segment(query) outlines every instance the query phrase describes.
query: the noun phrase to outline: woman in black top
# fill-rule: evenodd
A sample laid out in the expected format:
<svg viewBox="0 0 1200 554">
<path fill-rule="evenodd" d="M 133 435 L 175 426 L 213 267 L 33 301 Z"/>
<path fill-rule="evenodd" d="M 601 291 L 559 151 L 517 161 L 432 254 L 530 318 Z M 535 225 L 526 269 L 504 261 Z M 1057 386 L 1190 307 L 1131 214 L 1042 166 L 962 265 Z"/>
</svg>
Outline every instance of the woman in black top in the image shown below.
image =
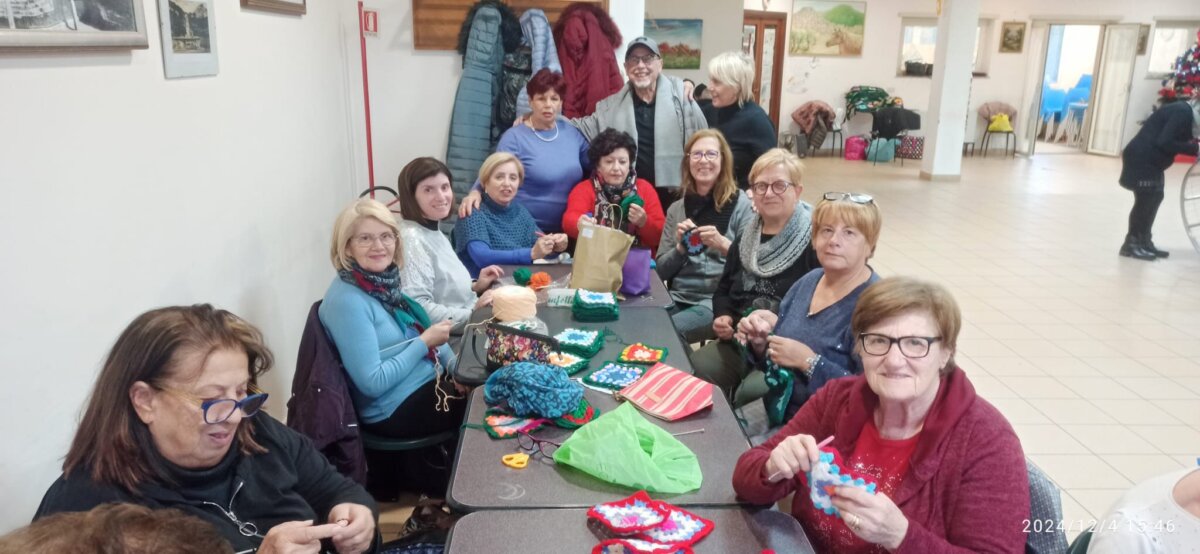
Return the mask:
<svg viewBox="0 0 1200 554">
<path fill-rule="evenodd" d="M 710 127 L 720 130 L 729 142 L 733 157 L 733 170 L 740 189 L 746 190 L 750 183 L 748 177 L 752 164 L 768 150 L 777 146 L 776 130 L 767 113 L 754 102 L 753 82 L 755 77 L 753 61 L 740 52 L 727 52 L 718 55 L 708 63 L 710 82 L 707 92 L 712 96 L 711 106 L 701 105 Z"/>
<path fill-rule="evenodd" d="M 1122 157 L 1123 164 L 1119 184 L 1134 193 L 1135 201 L 1129 216 L 1128 233 L 1119 251 L 1120 256 L 1149 260 L 1168 256 L 1168 252 L 1158 250 L 1153 244 L 1151 237 L 1152 226 L 1158 209 L 1164 197 L 1164 171 L 1171 166 L 1177 154 L 1197 155 L 1198 148 L 1194 140 L 1200 133 L 1200 90 L 1189 102 L 1176 102 L 1165 105 L 1156 111 L 1146 120 L 1137 134 L 1124 149 Z"/>
</svg>

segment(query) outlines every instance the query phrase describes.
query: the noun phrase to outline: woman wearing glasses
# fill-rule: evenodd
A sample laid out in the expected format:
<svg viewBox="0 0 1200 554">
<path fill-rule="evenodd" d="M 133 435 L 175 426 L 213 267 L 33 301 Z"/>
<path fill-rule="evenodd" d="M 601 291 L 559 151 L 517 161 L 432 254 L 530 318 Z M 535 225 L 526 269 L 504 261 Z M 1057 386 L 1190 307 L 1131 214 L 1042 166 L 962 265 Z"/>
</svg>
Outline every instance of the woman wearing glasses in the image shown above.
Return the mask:
<svg viewBox="0 0 1200 554">
<path fill-rule="evenodd" d="M 127 502 L 153 508 L 175 508 L 210 523 L 237 552 L 317 552 L 326 538 L 342 553 L 365 552 L 376 538 L 375 502 L 359 485 L 338 473 L 307 440 L 260 410 L 267 395 L 254 392 L 259 377 L 271 368 L 273 357 L 256 328 L 229 312 L 206 305 L 157 309 L 140 315 L 123 331 L 104 363 L 63 466 L 63 475 L 48 489 L 34 519 L 61 512 L 86 511 L 109 502 Z"/>
<path fill-rule="evenodd" d="M 739 231 L 738 241 L 731 243 L 724 268 L 712 297 L 713 320 L 712 329 L 718 340 L 710 343 L 692 354 L 691 359 L 696 375 L 716 384 L 731 398 L 749 370 L 739 344 L 733 341 L 737 325 L 743 316 L 755 310 L 777 311 L 784 296 L 798 279 L 820 265 L 811 243 L 811 206 L 801 200 L 803 165 L 795 155 L 781 148 L 771 149 L 756 161 L 750 172 L 756 217 L 752 215 Z M 735 405 L 740 405 L 762 396 L 765 386 L 760 375 L 755 386 L 747 387 L 735 400 Z"/>
<path fill-rule="evenodd" d="M 399 438 L 416 438 L 455 429 L 461 422 L 465 404 L 453 386 L 435 377 L 454 364 L 455 356 L 447 345 L 452 325 L 450 321 L 432 322 L 420 304 L 404 293 L 399 268 L 404 259 L 397 225 L 389 210 L 375 200 L 360 199 L 342 211 L 335 222 L 330 254 L 336 273 L 318 310 L 320 320 L 336 346 L 351 383 L 351 393 L 361 427 L 378 435 Z"/>
<path fill-rule="evenodd" d="M 658 195 L 650 183 L 638 177 L 633 165 L 636 161 L 637 143 L 629 134 L 613 129 L 606 129 L 594 138 L 589 147 L 588 155 L 593 171 L 589 178 L 575 185 L 569 196 L 562 223 L 565 234 L 573 239 L 578 237 L 580 225 L 587 223 L 617 228 L 634 236 L 637 243 L 651 250 L 651 256 L 658 247 L 664 223 L 664 216 Z"/>
<path fill-rule="evenodd" d="M 776 130 L 767 113 L 755 103 L 753 85 L 755 74 L 753 60 L 741 52 L 725 52 L 712 59 L 708 65 L 710 84 L 707 90 L 711 96 L 711 108 L 705 114 L 710 126 L 722 132 L 729 141 L 732 154 L 732 168 L 739 187 L 744 190 L 750 187 L 749 173 L 752 165 L 761 155 L 777 145 Z"/>
<path fill-rule="evenodd" d="M 712 325 L 713 318 L 712 297 L 725 266 L 728 252 L 738 237 L 738 231 L 753 213 L 750 200 L 739 190 L 733 177 L 730 148 L 721 132 L 714 129 L 705 129 L 694 134 L 686 144 L 681 173 L 683 197 L 668 208 L 656 258 L 658 275 L 669 282 L 669 291 L 673 300 L 672 319 L 676 329 L 688 344 L 713 338 Z"/>
<path fill-rule="evenodd" d="M 737 340 L 747 346 L 748 359 L 755 370 L 751 391 L 759 391 L 758 379 L 764 379 L 769 390 L 765 395 L 767 410 L 773 424 L 781 424 L 791 417 L 809 397 L 829 380 L 862 372 L 852 354 L 854 338 L 850 330 L 850 317 L 863 290 L 879 279 L 867 262 L 874 252 L 882 226 L 880 211 L 870 195 L 827 191 L 814 212 L 812 242 L 821 265 L 801 278 L 790 288 L 778 311 L 756 310 L 739 322 Z"/>
<path fill-rule="evenodd" d="M 852 317 L 855 350 L 863 362 L 863 375 L 833 380 L 816 393 L 777 435 L 740 456 L 732 482 L 739 498 L 755 504 L 770 504 L 798 490 L 791 508 L 817 552 L 965 552 L 1024 553 L 1024 524 L 1030 516 L 1029 484 L 1021 445 L 1010 424 L 997 409 L 977 395 L 965 373 L 953 361 L 962 316 L 955 301 L 942 286 L 903 277 L 882 279 L 862 293 Z M 814 505 L 807 474 L 825 452 L 838 454 L 837 463 L 877 486 L 872 494 L 855 486 L 819 487 L 821 507 Z M 818 449 L 818 442 L 830 439 L 827 447 Z"/>
</svg>

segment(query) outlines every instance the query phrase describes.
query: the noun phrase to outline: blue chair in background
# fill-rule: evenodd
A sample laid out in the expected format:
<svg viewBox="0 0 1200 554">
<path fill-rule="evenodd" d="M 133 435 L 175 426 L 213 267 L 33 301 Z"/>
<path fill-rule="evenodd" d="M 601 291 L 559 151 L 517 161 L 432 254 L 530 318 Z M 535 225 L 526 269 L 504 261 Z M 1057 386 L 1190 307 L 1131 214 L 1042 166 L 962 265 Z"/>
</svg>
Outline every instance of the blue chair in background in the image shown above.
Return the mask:
<svg viewBox="0 0 1200 554">
<path fill-rule="evenodd" d="M 1073 88 L 1079 88 L 1090 89 L 1092 82 L 1092 74 L 1082 74 Z"/>
<path fill-rule="evenodd" d="M 1079 143 L 1084 120 L 1089 104 L 1091 92 L 1090 87 L 1078 85 L 1066 92 L 1066 97 L 1064 106 L 1063 123 L 1055 137 L 1056 141 L 1064 138 L 1068 144 L 1075 145 Z M 1090 75 L 1083 75 L 1079 82 L 1090 85 Z"/>
<path fill-rule="evenodd" d="M 1043 135 L 1047 140 L 1054 136 L 1055 125 L 1062 120 L 1065 114 L 1067 99 L 1067 92 L 1044 84 L 1042 94 L 1042 100 L 1040 110 L 1040 121 L 1043 131 Z"/>
</svg>

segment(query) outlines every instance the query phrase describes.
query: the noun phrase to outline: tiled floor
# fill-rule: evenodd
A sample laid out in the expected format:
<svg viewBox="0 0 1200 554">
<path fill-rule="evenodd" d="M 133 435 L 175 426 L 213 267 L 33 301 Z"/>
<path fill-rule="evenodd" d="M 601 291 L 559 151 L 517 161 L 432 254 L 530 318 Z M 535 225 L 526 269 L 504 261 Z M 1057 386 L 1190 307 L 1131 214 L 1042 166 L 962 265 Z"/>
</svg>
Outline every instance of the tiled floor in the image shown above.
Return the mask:
<svg viewBox="0 0 1200 554">
<path fill-rule="evenodd" d="M 884 213 L 884 227 L 873 266 L 883 275 L 908 274 L 942 282 L 952 290 L 963 310 L 965 322 L 957 358 L 981 394 L 1011 419 L 1027 455 L 1063 488 L 1064 519 L 1075 537 L 1084 521 L 1102 516 L 1121 493 L 1141 479 L 1194 464 L 1200 452 L 1200 259 L 1183 232 L 1177 197 L 1185 167 L 1169 170 L 1167 194 L 1155 228 L 1156 245 L 1173 253 L 1169 260 L 1150 263 L 1117 257 L 1132 196 L 1116 185 L 1120 160 L 1086 155 L 1043 155 L 1032 159 L 966 158 L 961 183 L 919 181 L 919 163 L 873 165 L 827 158 L 808 158 L 803 199 L 813 202 L 828 190 L 861 191 L 875 195 Z M 385 507 L 389 530 L 399 530 L 415 499 Z"/>
<path fill-rule="evenodd" d="M 884 227 L 873 266 L 883 275 L 908 274 L 938 281 L 951 288 L 963 310 L 965 323 L 957 358 L 981 394 L 1010 418 L 1027 454 L 1063 489 L 1064 519 L 1078 534 L 1081 520 L 1101 517 L 1125 489 L 1148 477 L 1195 464 L 1200 451 L 1200 259 L 1184 233 L 1179 208 L 1179 186 L 1186 168 L 1178 165 L 1168 172 L 1166 197 L 1155 227 L 1155 244 L 1173 253 L 1169 260 L 1150 263 L 1117 257 L 1132 196 L 1116 184 L 1120 160 L 1086 155 L 1044 155 L 1031 159 L 966 158 L 961 183 L 919 181 L 915 164 L 873 165 L 827 158 L 808 158 L 804 198 L 812 201 L 828 190 L 864 191 L 876 196 L 884 214 Z"/>
</svg>

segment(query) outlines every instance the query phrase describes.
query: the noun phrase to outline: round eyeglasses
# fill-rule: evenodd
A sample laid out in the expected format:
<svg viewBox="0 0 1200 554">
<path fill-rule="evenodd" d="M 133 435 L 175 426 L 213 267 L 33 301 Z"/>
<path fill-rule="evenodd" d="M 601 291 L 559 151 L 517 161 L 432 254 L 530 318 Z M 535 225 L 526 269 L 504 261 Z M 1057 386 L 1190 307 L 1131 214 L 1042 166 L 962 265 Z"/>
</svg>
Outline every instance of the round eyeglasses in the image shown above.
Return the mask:
<svg viewBox="0 0 1200 554">
<path fill-rule="evenodd" d="M 214 399 L 204 400 L 185 392 L 169 388 L 155 387 L 163 391 L 193 403 L 199 403 L 202 410 L 205 423 L 214 424 L 225 422 L 240 408 L 243 413 L 244 417 L 251 417 L 260 411 L 268 397 L 268 393 L 261 393 L 251 394 L 240 400 L 228 399 Z"/>
<path fill-rule="evenodd" d="M 362 234 L 354 236 L 351 240 L 354 245 L 360 247 L 367 247 L 372 246 L 378 240 L 383 246 L 388 247 L 392 246 L 396 243 L 397 235 L 391 232 L 386 232 L 379 235 Z"/>
<path fill-rule="evenodd" d="M 770 183 L 764 182 L 757 182 L 752 184 L 751 187 L 755 195 L 760 196 L 765 195 L 768 189 L 776 195 L 782 195 L 789 187 L 793 186 L 793 183 L 783 180 L 779 180 Z"/>
<path fill-rule="evenodd" d="M 898 345 L 901 354 L 908 358 L 918 359 L 926 357 L 929 353 L 932 344 L 940 340 L 940 337 L 904 336 L 894 338 L 886 335 L 873 333 L 860 333 L 859 338 L 864 352 L 871 355 L 882 356 L 888 354 L 893 344 Z"/>
<path fill-rule="evenodd" d="M 520 448 L 533 454 L 540 454 L 545 458 L 551 461 L 554 453 L 561 444 L 557 442 L 539 438 L 523 431 L 518 433 L 517 437 Z"/>
<path fill-rule="evenodd" d="M 703 160 L 712 161 L 716 161 L 720 156 L 720 152 L 713 150 L 706 150 L 702 151 L 698 150 L 690 153 L 690 157 L 692 161 L 699 161 Z"/>
<path fill-rule="evenodd" d="M 861 193 L 839 192 L 831 192 L 833 191 L 824 193 L 823 198 L 829 201 L 838 201 L 845 200 L 860 204 L 869 204 L 873 203 L 873 197 L 869 195 Z"/>
</svg>

